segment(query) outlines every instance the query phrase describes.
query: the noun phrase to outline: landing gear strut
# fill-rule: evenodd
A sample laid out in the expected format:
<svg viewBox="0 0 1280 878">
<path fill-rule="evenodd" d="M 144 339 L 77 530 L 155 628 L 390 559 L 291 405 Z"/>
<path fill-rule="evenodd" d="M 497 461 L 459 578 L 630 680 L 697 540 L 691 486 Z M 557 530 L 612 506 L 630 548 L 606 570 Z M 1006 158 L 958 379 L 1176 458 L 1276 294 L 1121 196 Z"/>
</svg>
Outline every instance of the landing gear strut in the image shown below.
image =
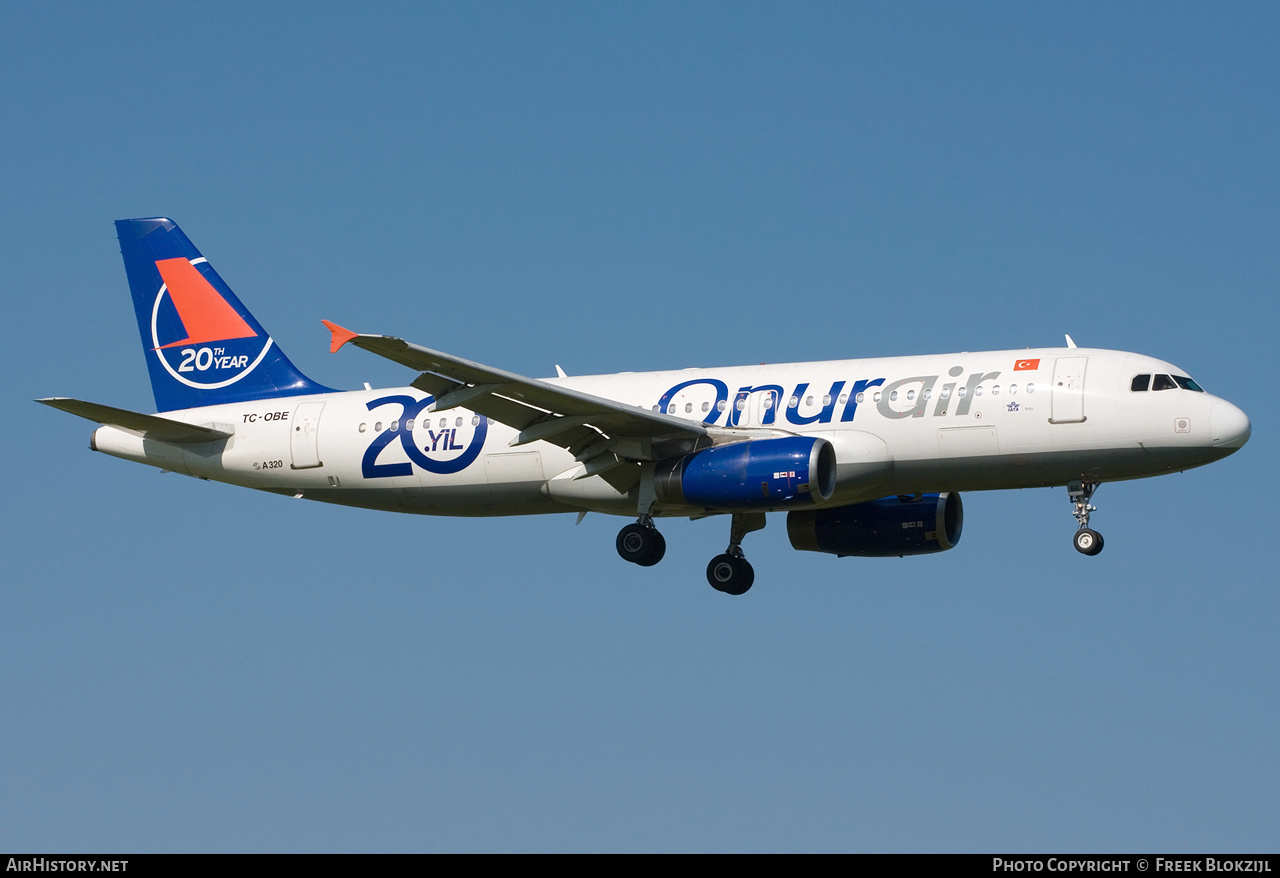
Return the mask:
<svg viewBox="0 0 1280 878">
<path fill-rule="evenodd" d="M 739 513 L 732 516 L 730 542 L 726 552 L 713 558 L 707 567 L 707 578 L 712 587 L 719 591 L 732 595 L 740 595 L 749 590 L 754 581 L 754 570 L 744 557 L 740 544 L 746 534 L 763 528 L 767 522 L 764 513 Z"/>
<path fill-rule="evenodd" d="M 616 540 L 616 547 L 619 554 L 624 560 L 646 567 L 655 565 L 664 557 L 666 547 L 665 539 L 653 524 L 651 515 L 642 515 L 637 522 L 621 528 Z"/>
<path fill-rule="evenodd" d="M 1074 507 L 1073 514 L 1080 525 L 1073 539 L 1076 550 L 1085 555 L 1092 556 L 1102 551 L 1104 544 L 1102 535 L 1088 527 L 1090 514 L 1097 509 L 1089 503 L 1099 484 L 1080 481 L 1073 481 L 1068 484 L 1068 496 Z"/>
</svg>

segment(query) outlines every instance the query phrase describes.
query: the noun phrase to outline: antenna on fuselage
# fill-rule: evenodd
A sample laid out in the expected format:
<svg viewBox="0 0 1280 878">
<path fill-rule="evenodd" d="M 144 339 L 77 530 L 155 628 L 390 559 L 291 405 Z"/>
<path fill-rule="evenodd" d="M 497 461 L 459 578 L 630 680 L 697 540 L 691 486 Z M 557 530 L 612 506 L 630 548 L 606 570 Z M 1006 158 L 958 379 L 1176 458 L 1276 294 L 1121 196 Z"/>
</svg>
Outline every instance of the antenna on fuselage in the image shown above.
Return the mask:
<svg viewBox="0 0 1280 878">
<path fill-rule="evenodd" d="M 1068 348 L 1073 349 L 1078 347 L 1069 334 L 1065 334 L 1066 343 Z"/>
</svg>

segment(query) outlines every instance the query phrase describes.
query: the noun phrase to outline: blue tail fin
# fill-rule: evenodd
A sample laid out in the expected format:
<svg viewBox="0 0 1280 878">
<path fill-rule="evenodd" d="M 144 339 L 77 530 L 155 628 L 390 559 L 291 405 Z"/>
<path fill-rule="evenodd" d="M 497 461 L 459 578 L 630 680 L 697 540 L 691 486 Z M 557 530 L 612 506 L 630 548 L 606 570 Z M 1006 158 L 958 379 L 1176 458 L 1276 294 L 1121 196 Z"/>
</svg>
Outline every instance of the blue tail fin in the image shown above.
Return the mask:
<svg viewBox="0 0 1280 878">
<path fill-rule="evenodd" d="M 300 373 L 175 223 L 165 217 L 115 221 L 158 412 L 276 397 L 331 392 Z"/>
</svg>

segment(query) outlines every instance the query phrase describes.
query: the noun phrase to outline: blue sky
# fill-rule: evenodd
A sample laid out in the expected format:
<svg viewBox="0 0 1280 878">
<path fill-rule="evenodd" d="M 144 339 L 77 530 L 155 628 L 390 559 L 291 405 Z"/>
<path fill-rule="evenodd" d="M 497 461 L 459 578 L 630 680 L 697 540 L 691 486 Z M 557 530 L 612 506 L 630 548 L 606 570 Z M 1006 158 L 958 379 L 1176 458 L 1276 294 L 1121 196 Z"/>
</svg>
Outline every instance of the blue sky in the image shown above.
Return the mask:
<svg viewBox="0 0 1280 878">
<path fill-rule="evenodd" d="M 1280 844 L 1280 657 L 1274 540 L 1280 203 L 1280 11 L 1268 4 L 379 4 L 223 4 L 200 10 L 129 3 L 8 6 L 0 14 L 0 237 L 7 306 L 0 670 L 0 848 L 50 851 L 466 850 L 1257 851 Z M 1161 356 L 1248 411 L 1255 433 L 1244 451 L 1204 470 L 1102 487 L 1095 498 L 1107 551 L 1092 560 L 1073 551 L 1065 490 L 967 494 L 964 539 L 954 551 L 924 558 L 855 560 L 792 552 L 781 515 L 745 543 L 758 580 L 741 600 L 712 592 L 702 571 L 727 538 L 723 520 L 666 523 L 667 559 L 646 571 L 616 558 L 617 518 L 436 519 L 336 509 L 163 474 L 87 451 L 90 425 L 29 401 L 59 394 L 150 412 L 153 408 L 111 220 L 153 214 L 174 217 L 305 372 L 331 387 L 400 386 L 406 371 L 357 350 L 330 356 L 320 318 L 408 339 L 525 374 L 581 373 L 1054 345 L 1062 340 Z"/>
</svg>

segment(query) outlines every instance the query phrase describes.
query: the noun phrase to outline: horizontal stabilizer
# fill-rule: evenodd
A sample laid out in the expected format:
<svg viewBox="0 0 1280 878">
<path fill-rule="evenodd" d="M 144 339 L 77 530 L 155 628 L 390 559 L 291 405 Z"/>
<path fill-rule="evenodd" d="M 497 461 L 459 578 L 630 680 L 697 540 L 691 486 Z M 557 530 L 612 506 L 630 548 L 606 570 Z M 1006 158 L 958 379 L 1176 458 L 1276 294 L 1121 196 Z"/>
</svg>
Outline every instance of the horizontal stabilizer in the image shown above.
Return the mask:
<svg viewBox="0 0 1280 878">
<path fill-rule="evenodd" d="M 144 434 L 147 438 L 175 444 L 198 444 L 229 438 L 233 433 L 201 426 L 188 424 L 155 415 L 149 415 L 71 398 L 46 398 L 35 401 L 98 423 L 122 428 Z"/>
</svg>

